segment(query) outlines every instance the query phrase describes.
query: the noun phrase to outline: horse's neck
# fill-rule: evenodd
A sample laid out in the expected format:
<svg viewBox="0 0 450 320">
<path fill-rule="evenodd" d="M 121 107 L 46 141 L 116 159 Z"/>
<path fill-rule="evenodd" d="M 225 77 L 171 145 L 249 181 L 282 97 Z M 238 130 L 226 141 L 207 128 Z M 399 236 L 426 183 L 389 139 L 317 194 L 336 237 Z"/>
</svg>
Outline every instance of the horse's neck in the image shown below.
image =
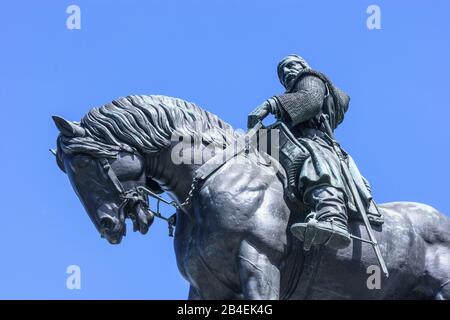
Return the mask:
<svg viewBox="0 0 450 320">
<path fill-rule="evenodd" d="M 147 173 L 152 179 L 158 183 L 160 187 L 179 203 L 182 203 L 186 198 L 191 187 L 192 182 L 194 178 L 196 169 L 200 167 L 201 163 L 180 163 L 174 160 L 171 147 L 159 152 L 157 156 L 150 156 L 147 160 Z"/>
</svg>

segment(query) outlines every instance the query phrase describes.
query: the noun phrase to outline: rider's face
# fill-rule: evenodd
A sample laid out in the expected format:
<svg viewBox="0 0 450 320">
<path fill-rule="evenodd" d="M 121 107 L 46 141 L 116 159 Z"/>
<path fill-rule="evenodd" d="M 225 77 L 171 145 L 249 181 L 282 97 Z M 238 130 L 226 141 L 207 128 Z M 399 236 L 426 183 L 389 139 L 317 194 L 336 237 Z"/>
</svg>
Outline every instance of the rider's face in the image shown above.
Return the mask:
<svg viewBox="0 0 450 320">
<path fill-rule="evenodd" d="M 299 72 L 304 68 L 300 62 L 294 59 L 290 59 L 286 61 L 282 67 L 283 79 L 282 83 L 283 83 L 286 89 L 290 88 L 291 87 Z"/>
</svg>

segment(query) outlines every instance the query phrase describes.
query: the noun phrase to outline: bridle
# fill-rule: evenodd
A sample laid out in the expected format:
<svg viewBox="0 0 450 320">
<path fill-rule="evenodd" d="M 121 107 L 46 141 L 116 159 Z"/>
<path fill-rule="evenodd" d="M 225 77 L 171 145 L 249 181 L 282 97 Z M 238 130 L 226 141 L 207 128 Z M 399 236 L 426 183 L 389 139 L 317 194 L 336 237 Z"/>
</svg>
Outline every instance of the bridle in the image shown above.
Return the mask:
<svg viewBox="0 0 450 320">
<path fill-rule="evenodd" d="M 131 203 L 134 204 L 142 204 L 144 208 L 154 216 L 167 222 L 169 231 L 169 236 L 173 237 L 173 232 L 176 222 L 176 213 L 168 217 L 163 216 L 160 211 L 160 202 L 173 206 L 177 211 L 181 207 L 174 201 L 168 201 L 153 192 L 145 187 L 140 186 L 126 190 L 125 189 L 112 168 L 109 162 L 106 158 L 100 158 L 99 161 L 104 171 L 118 193 L 121 201 L 120 208 L 122 213 L 124 207 Z M 157 199 L 156 211 L 152 210 L 149 205 L 148 196 Z M 119 218 L 123 221 L 126 219 L 124 215 Z"/>
</svg>

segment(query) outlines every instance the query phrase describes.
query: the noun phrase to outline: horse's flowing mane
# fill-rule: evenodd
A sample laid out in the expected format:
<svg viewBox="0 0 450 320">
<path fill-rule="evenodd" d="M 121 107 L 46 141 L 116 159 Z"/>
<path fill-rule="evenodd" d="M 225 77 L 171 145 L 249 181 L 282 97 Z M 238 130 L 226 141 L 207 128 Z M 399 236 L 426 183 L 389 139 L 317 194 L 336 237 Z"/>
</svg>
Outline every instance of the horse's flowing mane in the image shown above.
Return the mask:
<svg viewBox="0 0 450 320">
<path fill-rule="evenodd" d="M 57 146 L 58 162 L 61 163 L 61 152 L 68 153 L 84 153 L 97 157 L 115 157 L 120 150 L 135 149 L 145 154 L 154 153 L 170 146 L 174 136 L 191 137 L 196 141 L 200 141 L 220 147 L 226 146 L 233 142 L 239 136 L 230 125 L 223 121 L 213 114 L 192 103 L 180 99 L 164 96 L 130 96 L 118 99 L 98 108 L 94 108 L 86 114 L 79 124 L 85 131 L 84 136 L 68 137 L 61 134 L 58 138 Z"/>
</svg>

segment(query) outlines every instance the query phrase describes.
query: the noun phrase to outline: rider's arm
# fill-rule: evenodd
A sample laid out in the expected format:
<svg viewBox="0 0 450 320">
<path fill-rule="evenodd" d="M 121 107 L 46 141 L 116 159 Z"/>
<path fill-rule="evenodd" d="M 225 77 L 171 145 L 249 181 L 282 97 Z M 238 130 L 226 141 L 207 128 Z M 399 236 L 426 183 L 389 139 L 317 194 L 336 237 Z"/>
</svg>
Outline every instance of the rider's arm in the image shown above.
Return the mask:
<svg viewBox="0 0 450 320">
<path fill-rule="evenodd" d="M 299 80 L 296 86 L 296 91 L 292 93 L 288 93 L 271 98 L 276 102 L 276 110 L 275 114 L 284 122 L 294 125 L 304 122 L 312 118 L 321 112 L 321 110 L 326 93 L 326 87 L 322 80 L 314 76 L 308 75 Z"/>
</svg>

